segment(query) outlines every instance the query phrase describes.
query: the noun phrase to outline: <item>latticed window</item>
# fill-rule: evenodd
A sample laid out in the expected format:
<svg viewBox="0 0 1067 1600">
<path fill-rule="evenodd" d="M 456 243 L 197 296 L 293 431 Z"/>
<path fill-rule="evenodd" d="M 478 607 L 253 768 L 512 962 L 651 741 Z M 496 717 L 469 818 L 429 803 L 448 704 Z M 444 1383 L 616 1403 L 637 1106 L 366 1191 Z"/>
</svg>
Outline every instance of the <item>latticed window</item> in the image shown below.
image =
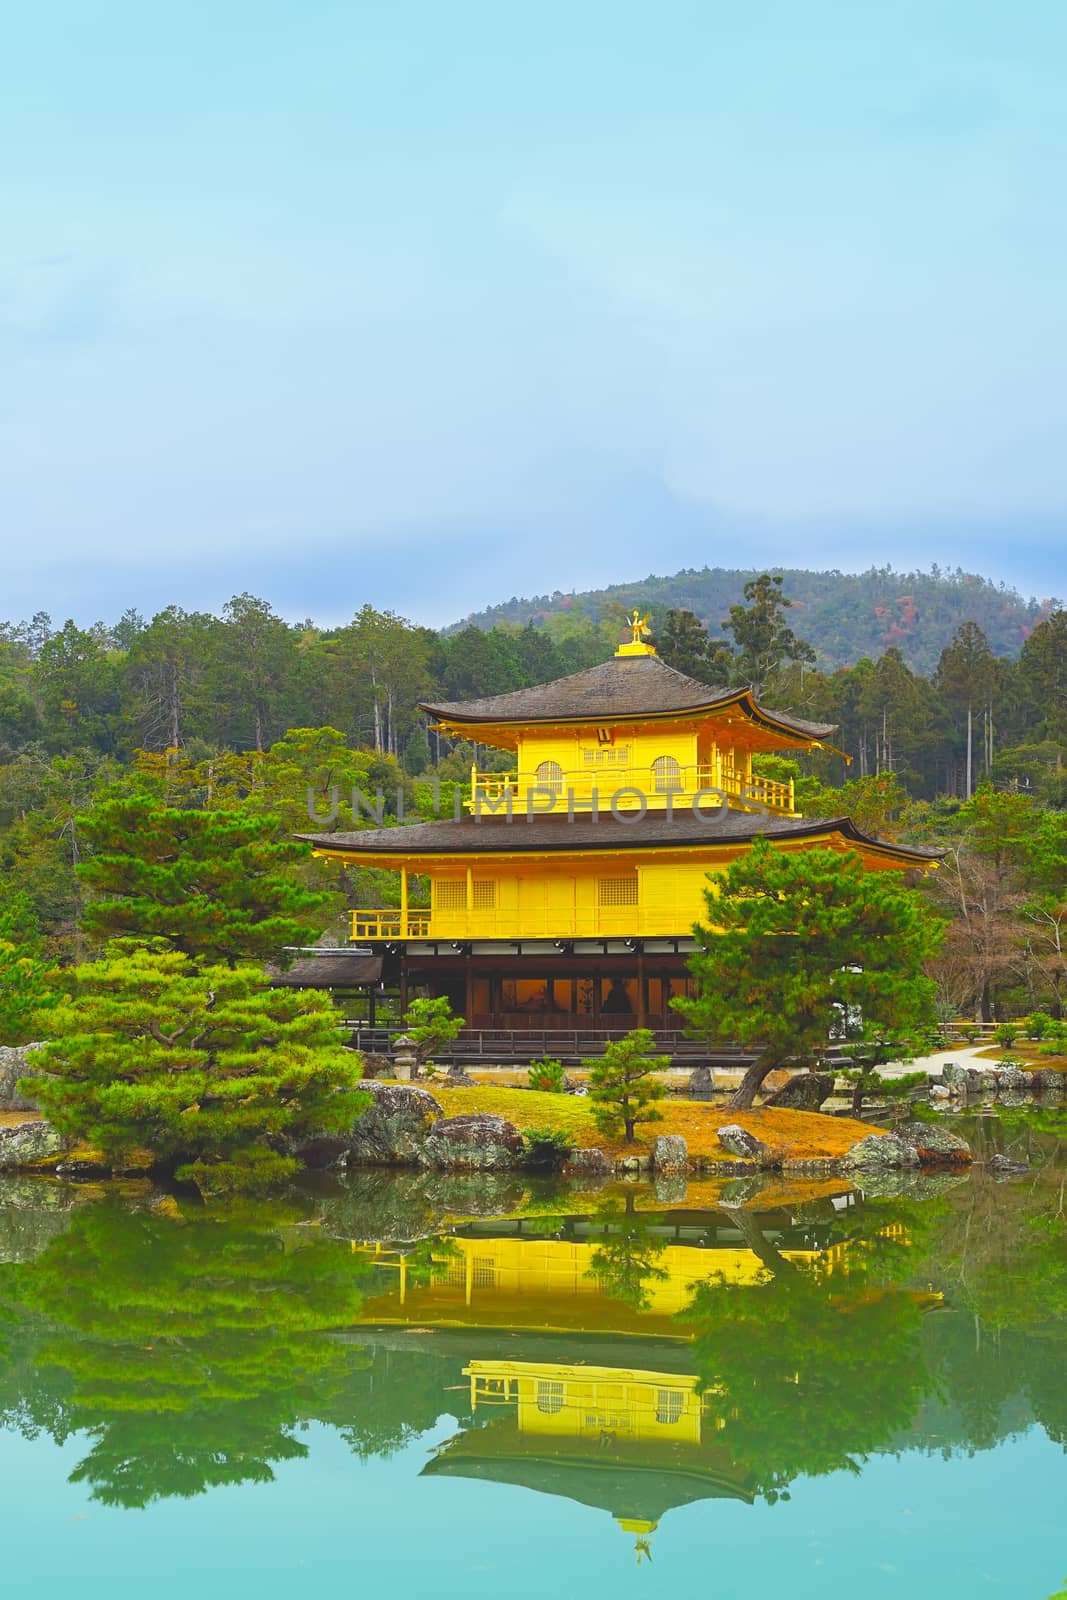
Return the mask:
<svg viewBox="0 0 1067 1600">
<path fill-rule="evenodd" d="M 625 746 L 607 747 L 588 747 L 583 750 L 583 761 L 586 766 L 627 766 L 629 762 L 629 747 Z"/>
<path fill-rule="evenodd" d="M 489 1257 L 474 1257 L 472 1269 L 472 1287 L 477 1288 L 495 1288 L 496 1276 L 496 1270 L 493 1258 Z"/>
<path fill-rule="evenodd" d="M 550 1380 L 538 1380 L 537 1387 L 537 1411 L 547 1414 L 556 1414 L 563 1408 L 564 1396 L 564 1386 L 562 1381 Z"/>
<path fill-rule="evenodd" d="M 433 885 L 433 904 L 435 910 L 446 911 L 465 910 L 467 905 L 466 879 L 444 879 L 435 881 Z"/>
<path fill-rule="evenodd" d="M 534 774 L 536 783 L 544 788 L 551 789 L 553 793 L 558 794 L 562 792 L 563 784 L 563 772 L 561 767 L 556 761 L 543 761 L 537 767 Z"/>
<path fill-rule="evenodd" d="M 493 910 L 496 906 L 496 893 L 497 885 L 494 880 L 475 880 L 472 885 L 473 905 L 474 910 Z"/>
<path fill-rule="evenodd" d="M 634 906 L 638 905 L 638 883 L 637 875 L 598 879 L 598 902 L 601 907 L 611 907 Z"/>
<path fill-rule="evenodd" d="M 678 1422 L 682 1415 L 684 1403 L 684 1395 L 682 1391 L 660 1389 L 657 1392 L 656 1421 L 661 1424 L 674 1424 Z"/>
<path fill-rule="evenodd" d="M 655 792 L 661 793 L 682 791 L 681 769 L 677 760 L 672 756 L 661 756 L 653 761 L 652 770 Z"/>
</svg>

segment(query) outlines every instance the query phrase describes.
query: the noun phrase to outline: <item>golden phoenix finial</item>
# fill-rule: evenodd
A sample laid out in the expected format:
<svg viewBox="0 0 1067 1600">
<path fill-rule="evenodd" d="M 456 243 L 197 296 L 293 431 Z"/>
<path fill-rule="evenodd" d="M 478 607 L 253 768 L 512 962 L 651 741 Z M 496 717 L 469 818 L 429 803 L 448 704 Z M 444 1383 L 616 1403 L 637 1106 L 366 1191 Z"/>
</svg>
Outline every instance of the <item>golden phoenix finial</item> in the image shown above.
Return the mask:
<svg viewBox="0 0 1067 1600">
<path fill-rule="evenodd" d="M 635 607 L 632 618 L 628 619 L 628 624 L 632 630 L 632 642 L 636 644 L 649 636 L 650 632 L 648 615 L 641 619 L 638 609 Z"/>
</svg>

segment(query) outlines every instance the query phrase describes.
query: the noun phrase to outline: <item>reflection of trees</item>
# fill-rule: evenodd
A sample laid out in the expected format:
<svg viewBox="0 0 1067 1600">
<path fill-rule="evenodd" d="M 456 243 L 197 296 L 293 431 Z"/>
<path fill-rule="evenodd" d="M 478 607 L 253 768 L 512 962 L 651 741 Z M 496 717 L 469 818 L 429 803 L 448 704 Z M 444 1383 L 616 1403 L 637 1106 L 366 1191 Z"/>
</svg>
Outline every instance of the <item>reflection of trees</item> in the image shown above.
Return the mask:
<svg viewBox="0 0 1067 1600">
<path fill-rule="evenodd" d="M 22 1306 L 49 1326 L 38 1347 L 37 1365 L 55 1370 L 66 1390 L 65 1429 L 86 1429 L 94 1444 L 72 1476 L 93 1486 L 93 1496 L 105 1503 L 139 1507 L 169 1495 L 191 1496 L 219 1484 L 270 1480 L 272 1464 L 307 1454 L 292 1429 L 337 1395 L 362 1357 L 357 1348 L 323 1336 L 325 1330 L 352 1323 L 360 1305 L 360 1287 L 354 1262 L 346 1247 L 307 1228 L 280 1231 L 265 1218 L 177 1220 L 104 1204 L 82 1211 L 29 1269 L 20 1289 Z"/>
<path fill-rule="evenodd" d="M 651 1285 L 668 1280 L 669 1273 L 657 1262 L 666 1247 L 666 1241 L 654 1235 L 650 1227 L 657 1217 L 635 1211 L 633 1194 L 626 1194 L 624 1203 L 611 1199 L 601 1202 L 595 1214 L 595 1223 L 602 1232 L 602 1240 L 590 1254 L 590 1265 L 587 1275 L 598 1279 L 606 1293 L 635 1310 L 645 1310 L 651 1302 Z"/>
<path fill-rule="evenodd" d="M 751 1212 L 731 1214 L 764 1270 L 756 1285 L 714 1281 L 695 1286 L 692 1301 L 680 1318 L 694 1333 L 696 1367 L 711 1405 L 724 1421 L 723 1439 L 737 1464 L 750 1472 L 768 1499 L 776 1499 L 796 1476 L 858 1469 L 857 1459 L 884 1445 L 910 1424 L 930 1383 L 920 1351 L 920 1299 L 890 1285 L 905 1269 L 907 1245 L 901 1235 L 880 1232 L 877 1214 L 861 1238 L 851 1217 L 846 1224 L 849 1237 L 830 1275 L 788 1262 Z"/>
<path fill-rule="evenodd" d="M 997 1184 L 979 1176 L 954 1193 L 929 1258 L 929 1272 L 944 1287 L 957 1313 L 953 1325 L 933 1330 L 939 1337 L 930 1341 L 930 1358 L 948 1398 L 962 1415 L 968 1440 L 979 1447 L 992 1443 L 1003 1433 L 1005 1410 L 1025 1400 L 1027 1409 L 1057 1442 L 1067 1443 L 1067 1395 L 1062 1378 L 1067 1351 L 1067 1222 L 1064 1203 L 1064 1147 L 1049 1138 L 1062 1113 L 1001 1114 L 1001 1132 L 1012 1156 L 1025 1155 L 1036 1169 L 1023 1178 Z"/>
</svg>

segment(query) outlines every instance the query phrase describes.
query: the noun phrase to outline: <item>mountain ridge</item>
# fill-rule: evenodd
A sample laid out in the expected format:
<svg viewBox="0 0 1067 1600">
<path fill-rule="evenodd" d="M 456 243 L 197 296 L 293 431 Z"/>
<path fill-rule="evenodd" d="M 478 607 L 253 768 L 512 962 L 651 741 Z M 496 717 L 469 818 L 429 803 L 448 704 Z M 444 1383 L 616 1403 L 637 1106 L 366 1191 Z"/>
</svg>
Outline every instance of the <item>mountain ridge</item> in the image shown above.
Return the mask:
<svg viewBox="0 0 1067 1600">
<path fill-rule="evenodd" d="M 653 628 L 662 624 L 668 609 L 690 609 L 717 637 L 730 606 L 742 601 L 744 584 L 764 572 L 782 575 L 785 595 L 791 600 L 790 626 L 813 646 L 823 669 L 851 665 L 864 656 L 875 658 L 895 646 L 911 668 L 928 674 L 935 669 L 940 654 L 962 622 L 975 621 L 983 630 L 995 655 L 1016 656 L 1032 629 L 1060 603 L 1054 599 L 1024 599 L 1015 589 L 961 569 L 943 570 L 934 564 L 928 572 L 897 572 L 890 566 L 870 568 L 861 573 L 776 566 L 746 568 L 693 568 L 579 592 L 516 598 L 471 614 L 445 631 L 472 626 L 486 630 L 498 625 L 545 626 L 552 617 L 583 616 L 597 622 L 631 606 L 652 613 Z"/>
</svg>

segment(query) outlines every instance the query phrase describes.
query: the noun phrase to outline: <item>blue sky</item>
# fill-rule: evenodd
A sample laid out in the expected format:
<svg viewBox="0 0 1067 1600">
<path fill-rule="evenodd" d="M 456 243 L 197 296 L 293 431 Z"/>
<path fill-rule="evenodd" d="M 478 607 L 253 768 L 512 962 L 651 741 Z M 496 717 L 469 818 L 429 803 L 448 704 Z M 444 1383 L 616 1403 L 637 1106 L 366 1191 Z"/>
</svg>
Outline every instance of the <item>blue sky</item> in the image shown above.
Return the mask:
<svg viewBox="0 0 1067 1600">
<path fill-rule="evenodd" d="M 23 1 L 5 8 L 0 65 L 0 617 L 46 609 L 83 620 L 176 603 L 216 608 L 237 589 L 264 593 L 286 616 L 341 620 L 366 600 L 436 623 L 513 594 L 596 585 L 690 565 L 962 565 L 1040 594 L 1063 593 L 1067 486 L 1066 9 L 1060 0 L 870 0 L 710 0 L 270 2 Z"/>
</svg>

